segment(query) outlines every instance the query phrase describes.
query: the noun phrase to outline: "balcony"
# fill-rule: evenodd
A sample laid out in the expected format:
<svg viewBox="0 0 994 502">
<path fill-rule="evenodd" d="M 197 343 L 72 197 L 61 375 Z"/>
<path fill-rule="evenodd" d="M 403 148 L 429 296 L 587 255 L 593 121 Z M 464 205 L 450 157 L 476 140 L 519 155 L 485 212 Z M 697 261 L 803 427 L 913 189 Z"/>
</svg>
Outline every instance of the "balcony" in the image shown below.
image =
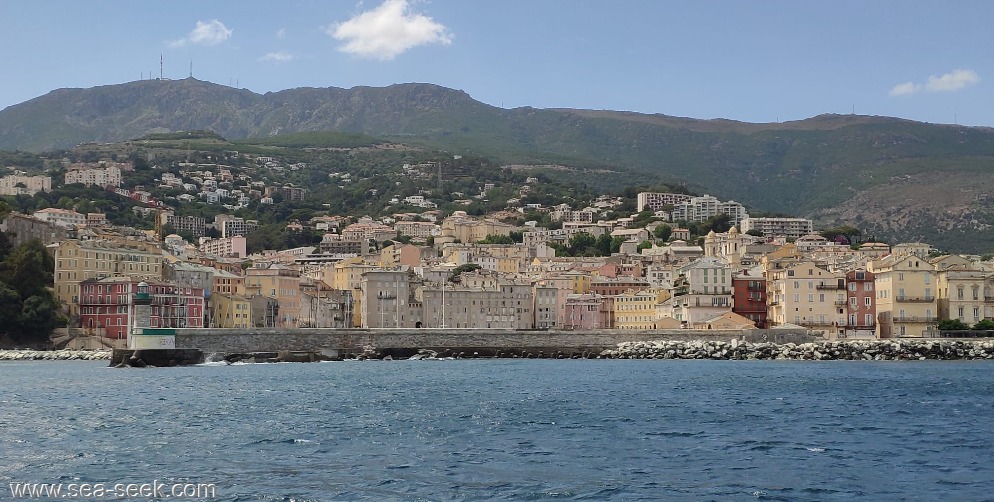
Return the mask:
<svg viewBox="0 0 994 502">
<path fill-rule="evenodd" d="M 899 296 L 901 295 L 895 297 L 895 301 L 899 302 L 914 303 L 930 303 L 934 301 L 936 297 L 930 296 L 921 296 L 923 297 L 915 296 Z"/>
<path fill-rule="evenodd" d="M 896 316 L 892 317 L 892 322 L 935 322 L 939 319 L 935 316 Z"/>
<path fill-rule="evenodd" d="M 819 290 L 838 290 L 845 289 L 845 286 L 841 284 L 819 284 L 814 287 Z"/>
<path fill-rule="evenodd" d="M 833 303 L 838 306 L 843 306 L 847 305 L 848 302 L 845 300 L 837 300 Z"/>
</svg>

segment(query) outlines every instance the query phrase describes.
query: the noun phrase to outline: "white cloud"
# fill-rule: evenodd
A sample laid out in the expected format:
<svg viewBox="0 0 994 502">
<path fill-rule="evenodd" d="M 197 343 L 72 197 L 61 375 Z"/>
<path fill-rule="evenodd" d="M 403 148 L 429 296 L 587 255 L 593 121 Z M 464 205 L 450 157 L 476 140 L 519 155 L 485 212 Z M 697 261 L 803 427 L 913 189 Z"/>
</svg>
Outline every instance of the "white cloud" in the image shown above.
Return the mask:
<svg viewBox="0 0 994 502">
<path fill-rule="evenodd" d="M 338 46 L 339 51 L 370 59 L 390 60 L 416 46 L 436 43 L 446 45 L 451 44 L 452 36 L 445 26 L 424 15 L 411 12 L 408 0 L 385 0 L 382 4 L 374 9 L 362 13 L 340 24 L 329 26 L 326 30 L 329 35 L 345 44 Z"/>
<path fill-rule="evenodd" d="M 285 28 L 282 28 L 278 30 L 275 35 L 277 38 L 282 39 L 285 37 L 286 32 Z"/>
<path fill-rule="evenodd" d="M 889 94 L 891 96 L 896 96 L 909 95 L 913 94 L 917 92 L 921 89 L 921 85 L 910 82 L 899 84 L 892 88 Z"/>
<path fill-rule="evenodd" d="M 207 22 L 197 21 L 195 28 L 185 37 L 170 43 L 170 47 L 181 47 L 190 44 L 194 44 L 211 46 L 219 44 L 225 41 L 231 37 L 233 30 L 226 27 L 223 23 L 216 19 Z"/>
<path fill-rule="evenodd" d="M 930 92 L 950 92 L 957 91 L 967 86 L 978 83 L 980 79 L 976 72 L 969 70 L 958 69 L 938 77 L 930 76 L 924 88 Z"/>
<path fill-rule="evenodd" d="M 266 62 L 270 62 L 283 63 L 293 61 L 297 57 L 291 53 L 284 51 L 278 51 L 276 52 L 270 52 L 259 58 L 259 61 Z"/>
<path fill-rule="evenodd" d="M 932 92 L 954 92 L 962 89 L 968 86 L 976 84 L 980 81 L 980 77 L 975 71 L 971 70 L 958 69 L 940 76 L 930 75 L 925 84 L 910 82 L 903 83 L 895 86 L 889 92 L 889 96 L 898 96 L 911 95 L 921 91 Z"/>
</svg>

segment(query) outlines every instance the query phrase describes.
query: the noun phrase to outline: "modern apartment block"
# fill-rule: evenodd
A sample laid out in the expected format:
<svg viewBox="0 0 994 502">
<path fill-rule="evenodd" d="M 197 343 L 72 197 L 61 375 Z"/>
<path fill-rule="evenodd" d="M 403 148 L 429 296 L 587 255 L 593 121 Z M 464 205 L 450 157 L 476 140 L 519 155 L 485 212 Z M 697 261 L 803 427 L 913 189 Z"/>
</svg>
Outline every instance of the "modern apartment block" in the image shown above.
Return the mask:
<svg viewBox="0 0 994 502">
<path fill-rule="evenodd" d="M 71 169 L 66 172 L 65 179 L 66 184 L 80 183 L 89 186 L 112 187 L 119 187 L 122 180 L 121 168 L 111 165 L 101 168 L 79 169 Z"/>
<path fill-rule="evenodd" d="M 812 220 L 799 218 L 760 217 L 756 218 L 750 217 L 742 219 L 740 230 L 744 233 L 751 231 L 758 231 L 765 237 L 778 237 L 786 239 L 797 239 L 813 232 L 813 224 Z"/>
<path fill-rule="evenodd" d="M 675 206 L 678 204 L 690 202 L 693 196 L 688 194 L 666 193 L 644 192 L 639 192 L 637 195 L 636 211 L 642 211 L 647 209 L 652 211 L 662 209 L 666 206 Z"/>
<path fill-rule="evenodd" d="M 687 202 L 676 204 L 671 214 L 671 220 L 676 221 L 682 221 L 704 222 L 711 218 L 720 214 L 728 215 L 731 225 L 738 226 L 742 220 L 749 217 L 743 205 L 734 201 L 721 201 L 710 195 L 693 197 Z"/>
</svg>

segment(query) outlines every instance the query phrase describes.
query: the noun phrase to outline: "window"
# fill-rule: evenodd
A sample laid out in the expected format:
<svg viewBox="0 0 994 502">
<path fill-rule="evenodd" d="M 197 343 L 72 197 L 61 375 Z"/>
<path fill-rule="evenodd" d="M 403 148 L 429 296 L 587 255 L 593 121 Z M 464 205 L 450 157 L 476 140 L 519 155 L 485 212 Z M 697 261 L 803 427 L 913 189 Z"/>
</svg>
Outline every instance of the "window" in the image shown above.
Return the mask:
<svg viewBox="0 0 994 502">
<path fill-rule="evenodd" d="M 858 299 L 855 297 L 853 297 L 849 299 L 850 305 L 852 308 L 856 308 L 858 305 Z"/>
<path fill-rule="evenodd" d="M 868 307 L 872 305 L 872 301 L 870 297 L 864 297 L 864 302 L 865 306 L 869 306 Z"/>
</svg>

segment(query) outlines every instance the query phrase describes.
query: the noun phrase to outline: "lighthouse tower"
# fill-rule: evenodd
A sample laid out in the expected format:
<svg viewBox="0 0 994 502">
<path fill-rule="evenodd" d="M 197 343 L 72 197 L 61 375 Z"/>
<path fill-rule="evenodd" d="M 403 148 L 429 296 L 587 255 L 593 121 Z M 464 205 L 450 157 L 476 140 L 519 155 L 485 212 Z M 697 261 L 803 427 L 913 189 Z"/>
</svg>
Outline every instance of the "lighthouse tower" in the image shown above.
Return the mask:
<svg viewBox="0 0 994 502">
<path fill-rule="evenodd" d="M 151 317 L 152 301 L 150 293 L 150 286 L 143 281 L 137 284 L 137 291 L 133 298 L 133 322 L 128 341 L 129 349 L 139 350 L 146 349 L 175 349 L 175 330 L 166 328 L 152 328 L 151 323 Z"/>
</svg>

